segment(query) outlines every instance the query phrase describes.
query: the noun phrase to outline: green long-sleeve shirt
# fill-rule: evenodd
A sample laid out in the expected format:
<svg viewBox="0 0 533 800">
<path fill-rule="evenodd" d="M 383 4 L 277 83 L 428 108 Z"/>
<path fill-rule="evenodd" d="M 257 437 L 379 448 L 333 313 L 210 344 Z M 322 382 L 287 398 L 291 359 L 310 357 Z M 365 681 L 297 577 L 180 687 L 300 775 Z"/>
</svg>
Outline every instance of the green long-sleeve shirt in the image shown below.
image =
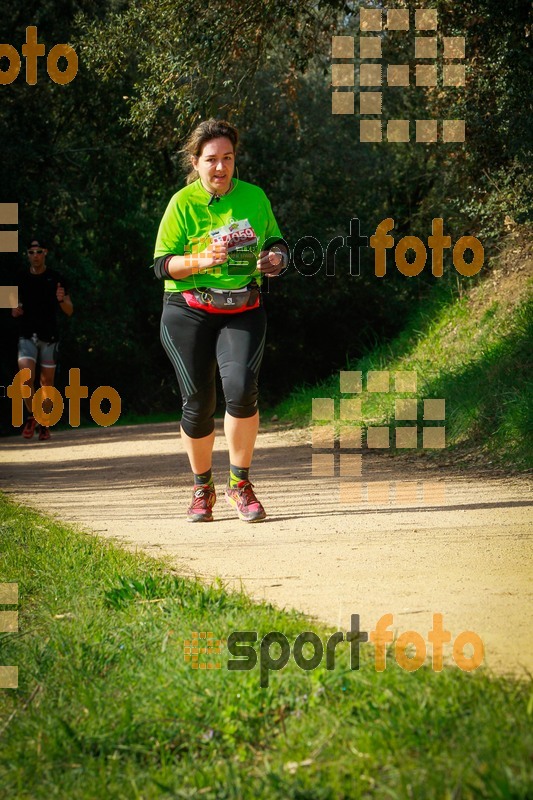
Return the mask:
<svg viewBox="0 0 533 800">
<path fill-rule="evenodd" d="M 230 253 L 227 261 L 221 265 L 181 280 L 165 279 L 165 291 L 178 292 L 202 286 L 224 289 L 237 289 L 246 286 L 253 275 L 260 282 L 260 274 L 256 269 L 256 260 L 266 240 L 283 239 L 267 197 L 263 190 L 257 186 L 241 180 L 233 180 L 233 190 L 208 204 L 212 197 L 198 179 L 179 191 L 171 198 L 160 224 L 154 252 L 155 259 L 173 255 L 184 255 L 191 252 L 201 252 L 210 242 L 209 232 L 226 225 L 248 220 L 257 238 L 257 243 L 252 247 L 239 248 Z"/>
</svg>

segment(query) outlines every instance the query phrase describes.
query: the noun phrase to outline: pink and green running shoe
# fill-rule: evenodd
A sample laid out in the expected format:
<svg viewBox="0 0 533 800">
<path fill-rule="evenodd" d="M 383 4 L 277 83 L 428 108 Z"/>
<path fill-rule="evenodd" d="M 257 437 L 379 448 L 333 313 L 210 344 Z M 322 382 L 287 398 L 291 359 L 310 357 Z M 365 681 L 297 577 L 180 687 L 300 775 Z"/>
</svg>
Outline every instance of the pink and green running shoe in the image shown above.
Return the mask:
<svg viewBox="0 0 533 800">
<path fill-rule="evenodd" d="M 212 485 L 207 484 L 205 485 L 195 485 L 193 489 L 193 496 L 191 504 L 187 511 L 188 522 L 208 522 L 213 521 L 212 509 L 216 501 L 216 492 Z"/>
<path fill-rule="evenodd" d="M 266 513 L 262 505 L 255 495 L 252 484 L 248 480 L 243 480 L 233 487 L 228 484 L 225 490 L 225 499 L 228 504 L 235 508 L 240 519 L 247 522 L 257 522 L 265 519 Z"/>
</svg>

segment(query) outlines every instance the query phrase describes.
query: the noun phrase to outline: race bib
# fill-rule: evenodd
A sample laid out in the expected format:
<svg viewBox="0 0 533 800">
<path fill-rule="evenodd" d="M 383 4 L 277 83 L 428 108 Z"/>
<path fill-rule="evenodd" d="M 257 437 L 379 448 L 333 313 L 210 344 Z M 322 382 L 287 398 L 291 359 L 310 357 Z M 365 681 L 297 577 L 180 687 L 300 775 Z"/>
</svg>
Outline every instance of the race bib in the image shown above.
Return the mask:
<svg viewBox="0 0 533 800">
<path fill-rule="evenodd" d="M 257 237 L 248 219 L 243 220 L 233 221 L 226 225 L 210 231 L 209 235 L 214 242 L 226 242 L 228 246 L 228 253 L 243 247 L 252 247 L 257 244 Z"/>
</svg>

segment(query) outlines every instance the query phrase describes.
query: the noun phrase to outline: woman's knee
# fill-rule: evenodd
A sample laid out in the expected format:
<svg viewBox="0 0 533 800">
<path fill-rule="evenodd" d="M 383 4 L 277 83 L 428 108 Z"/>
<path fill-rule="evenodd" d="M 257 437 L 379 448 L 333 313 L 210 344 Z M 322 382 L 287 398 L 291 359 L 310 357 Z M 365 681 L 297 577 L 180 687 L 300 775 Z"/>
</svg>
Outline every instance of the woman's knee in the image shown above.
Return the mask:
<svg viewBox="0 0 533 800">
<path fill-rule="evenodd" d="M 232 373 L 223 379 L 223 387 L 227 410 L 230 415 L 234 417 L 241 418 L 251 417 L 257 412 L 258 400 L 258 385 L 256 373 L 249 369 Z"/>
<path fill-rule="evenodd" d="M 211 434 L 214 429 L 214 416 L 216 409 L 216 398 L 215 387 L 211 385 L 183 399 L 182 414 L 181 425 L 185 433 L 191 438 L 202 438 Z"/>
</svg>

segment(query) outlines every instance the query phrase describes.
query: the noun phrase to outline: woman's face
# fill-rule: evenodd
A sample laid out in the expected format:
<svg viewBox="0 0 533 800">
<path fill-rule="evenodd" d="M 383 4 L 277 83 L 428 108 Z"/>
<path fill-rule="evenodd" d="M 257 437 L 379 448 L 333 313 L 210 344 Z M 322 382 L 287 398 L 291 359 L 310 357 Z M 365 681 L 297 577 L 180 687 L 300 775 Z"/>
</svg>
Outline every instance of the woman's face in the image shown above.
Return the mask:
<svg viewBox="0 0 533 800">
<path fill-rule="evenodd" d="M 229 191 L 235 166 L 235 156 L 232 142 L 229 138 L 219 137 L 205 143 L 200 156 L 192 158 L 193 166 L 198 172 L 203 185 L 209 192 L 222 195 Z"/>
</svg>

